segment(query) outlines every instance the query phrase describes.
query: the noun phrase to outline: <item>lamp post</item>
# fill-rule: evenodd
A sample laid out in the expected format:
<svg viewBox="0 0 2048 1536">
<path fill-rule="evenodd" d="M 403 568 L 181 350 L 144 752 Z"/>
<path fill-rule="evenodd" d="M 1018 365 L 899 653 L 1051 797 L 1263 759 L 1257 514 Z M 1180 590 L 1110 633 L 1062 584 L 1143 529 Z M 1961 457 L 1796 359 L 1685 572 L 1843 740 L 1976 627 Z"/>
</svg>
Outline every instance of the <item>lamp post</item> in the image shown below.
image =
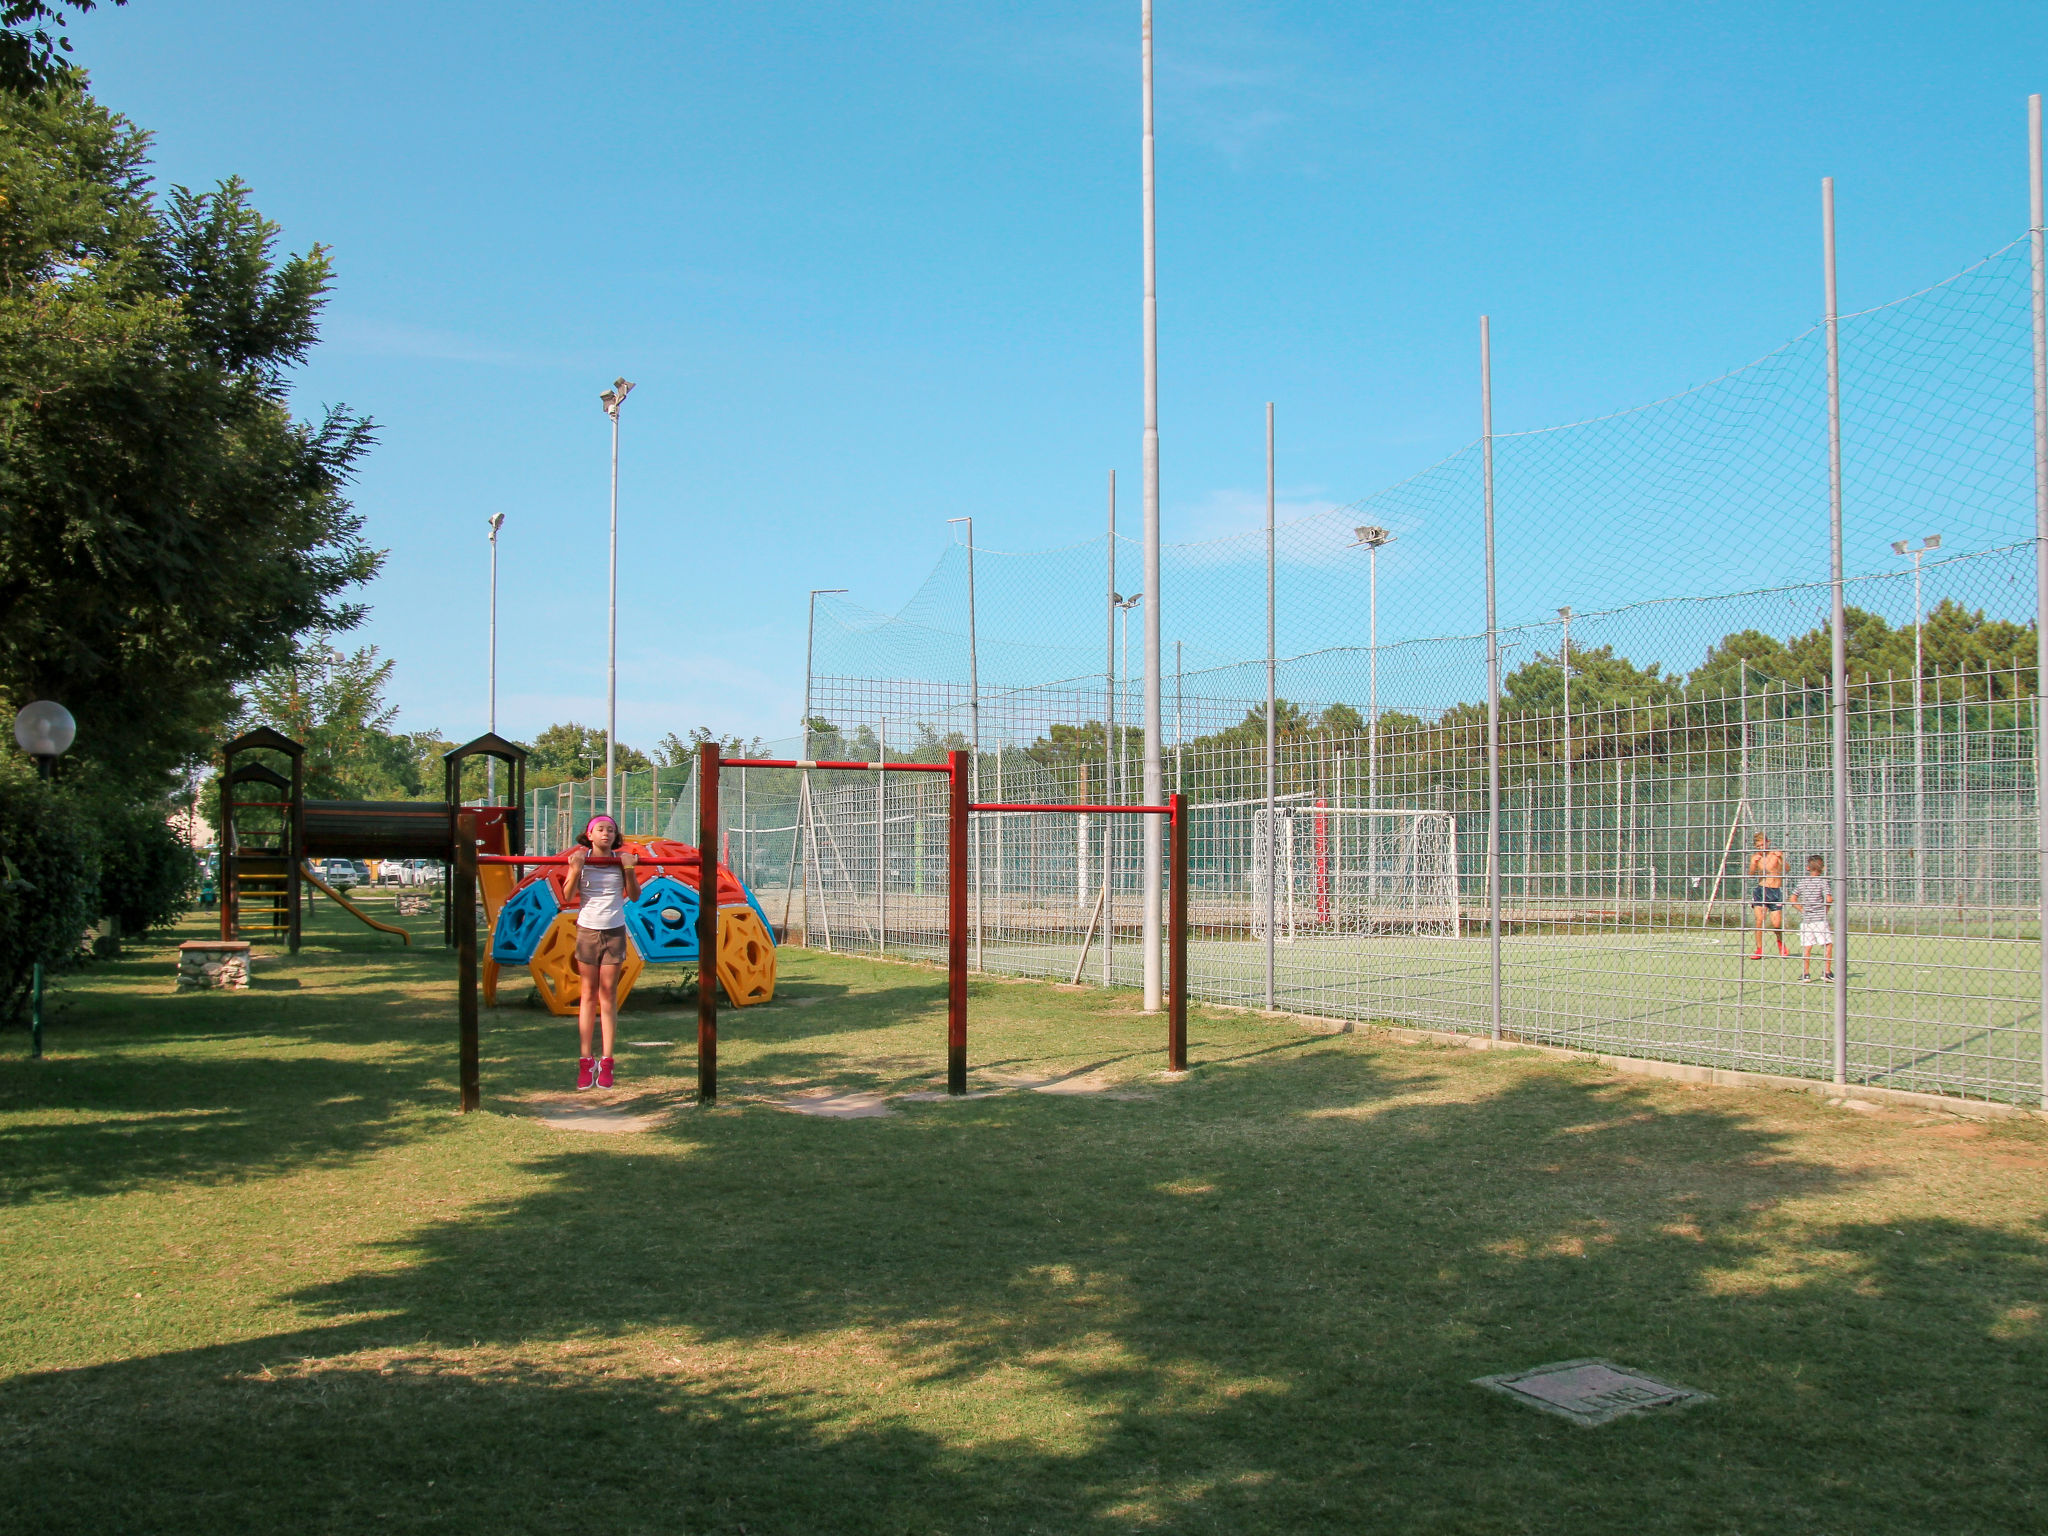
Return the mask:
<svg viewBox="0 0 2048 1536">
<path fill-rule="evenodd" d="M 36 759 L 40 778 L 52 778 L 55 760 L 71 748 L 76 736 L 76 721 L 65 707 L 53 701 L 39 700 L 27 704 L 18 712 L 13 725 L 14 740 L 23 752 Z M 43 967 L 39 961 L 32 964 L 31 1003 L 31 1057 L 38 1060 L 43 1055 Z"/>
<path fill-rule="evenodd" d="M 501 511 L 492 515 L 488 520 L 490 551 L 490 569 L 488 663 L 488 730 L 496 734 L 496 669 L 498 538 L 505 516 Z M 496 805 L 495 772 L 497 758 L 487 757 L 487 801 Z"/>
<path fill-rule="evenodd" d="M 1394 540 L 1395 534 L 1382 527 L 1367 525 L 1355 529 L 1357 547 L 1365 547 L 1369 553 L 1370 565 L 1369 588 L 1369 694 L 1368 727 L 1368 805 L 1377 809 L 1379 803 L 1377 788 L 1377 741 L 1378 719 L 1377 692 L 1377 554 L 1382 547 Z"/>
<path fill-rule="evenodd" d="M 1913 704 L 1914 712 L 1914 805 L 1913 816 L 1914 902 L 1916 907 L 1924 904 L 1924 740 L 1922 716 L 1923 692 L 1922 638 L 1923 622 L 1921 567 L 1924 553 L 1939 549 L 1942 540 L 1939 534 L 1925 537 L 1918 548 L 1912 548 L 1907 540 L 1894 541 L 1891 547 L 1898 556 L 1910 556 L 1913 562 L 1914 614 Z"/>
<path fill-rule="evenodd" d="M 600 392 L 601 403 L 611 423 L 608 655 L 608 683 L 606 749 L 606 815 L 615 814 L 615 773 L 617 589 L 617 522 L 618 500 L 619 424 L 620 409 L 635 385 L 621 376 L 610 389 Z"/>
</svg>

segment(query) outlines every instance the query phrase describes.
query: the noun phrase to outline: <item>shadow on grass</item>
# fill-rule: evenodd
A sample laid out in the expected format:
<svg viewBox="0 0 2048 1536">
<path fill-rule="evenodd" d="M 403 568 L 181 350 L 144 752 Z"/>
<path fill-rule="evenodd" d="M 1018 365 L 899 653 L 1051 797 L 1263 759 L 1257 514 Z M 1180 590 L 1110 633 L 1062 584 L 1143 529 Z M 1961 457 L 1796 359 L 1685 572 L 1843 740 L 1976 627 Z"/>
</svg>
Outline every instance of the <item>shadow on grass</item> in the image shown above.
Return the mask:
<svg viewBox="0 0 2048 1536">
<path fill-rule="evenodd" d="M 1860 1176 L 1799 1160 L 1781 1138 L 1708 1101 L 1676 1112 L 1641 1089 L 1498 1063 L 1497 1090 L 1477 1099 L 1431 1100 L 1437 1074 L 1326 1046 L 1209 1073 L 1141 1105 L 1018 1097 L 922 1108 L 890 1122 L 824 1123 L 754 1111 L 705 1113 L 632 1151 L 548 1153 L 531 1165 L 546 1183 L 528 1197 L 420 1228 L 379 1269 L 295 1297 L 333 1322 L 254 1342 L 18 1380 L 0 1386 L 0 1454 L 18 1491 L 9 1517 L 39 1528 L 376 1530 L 872 1532 L 1267 1531 L 1987 1531 L 2037 1528 L 2043 1511 L 2042 1233 L 1935 1218 L 1837 1225 L 1788 1243 L 1776 1212 L 1786 1199 L 1849 1193 Z M 1503 1404 L 1467 1385 L 1477 1375 L 1589 1353 L 1612 1356 L 1715 1393 L 1715 1406 L 1585 1432 Z"/>
</svg>

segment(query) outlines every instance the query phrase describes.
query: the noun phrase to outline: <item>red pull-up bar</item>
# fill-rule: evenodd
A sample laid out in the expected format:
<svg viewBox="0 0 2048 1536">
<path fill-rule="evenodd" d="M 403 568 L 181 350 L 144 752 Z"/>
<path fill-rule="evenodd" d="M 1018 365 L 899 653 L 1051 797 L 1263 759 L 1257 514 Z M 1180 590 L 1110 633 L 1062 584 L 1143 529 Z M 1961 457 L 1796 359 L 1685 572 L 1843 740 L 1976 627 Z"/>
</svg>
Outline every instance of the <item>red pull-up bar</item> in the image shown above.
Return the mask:
<svg viewBox="0 0 2048 1536">
<path fill-rule="evenodd" d="M 720 759 L 720 768 L 770 768 L 820 770 L 948 773 L 953 771 L 950 764 L 786 759 Z"/>
</svg>

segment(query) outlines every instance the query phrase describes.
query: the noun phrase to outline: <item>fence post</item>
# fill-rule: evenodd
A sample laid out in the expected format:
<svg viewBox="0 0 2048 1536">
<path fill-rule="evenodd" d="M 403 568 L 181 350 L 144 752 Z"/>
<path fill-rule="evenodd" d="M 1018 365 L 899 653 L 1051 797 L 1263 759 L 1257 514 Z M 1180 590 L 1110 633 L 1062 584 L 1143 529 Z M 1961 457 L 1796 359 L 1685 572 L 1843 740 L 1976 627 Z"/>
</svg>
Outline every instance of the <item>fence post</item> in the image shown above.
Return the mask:
<svg viewBox="0 0 2048 1536">
<path fill-rule="evenodd" d="M 697 926 L 700 953 L 698 987 L 698 1101 L 705 1104 L 715 1103 L 717 1092 L 717 1003 L 719 787 L 720 746 L 715 739 L 700 745 L 698 764 L 699 873 Z"/>
<path fill-rule="evenodd" d="M 2043 796 L 2048 787 L 2048 732 L 2043 731 L 2041 701 L 2048 684 L 2048 250 L 2044 250 L 2044 185 L 2041 95 L 2029 97 L 2030 188 L 2033 355 L 2033 388 L 2036 530 L 2036 596 L 2035 793 L 2041 947 L 2038 1000 L 2048 999 L 2048 818 L 2043 817 Z M 2048 1107 L 2048 1006 L 2041 1009 L 2043 1104 Z"/>
<path fill-rule="evenodd" d="M 1849 927 L 1848 918 L 1849 880 L 1848 858 L 1850 781 L 1845 612 L 1842 455 L 1833 178 L 1822 181 L 1831 547 L 1831 719 L 1833 808 L 1831 861 L 1834 884 L 1833 1082 L 1847 1084 Z"/>
<path fill-rule="evenodd" d="M 969 761 L 967 751 L 949 751 L 948 916 L 948 1094 L 958 1095 L 966 1093 L 968 914 Z"/>
<path fill-rule="evenodd" d="M 478 996 L 479 967 L 476 923 L 478 818 L 474 812 L 458 808 L 454 817 L 454 828 L 451 893 L 447 911 L 453 926 L 458 959 L 458 1044 L 461 1111 L 467 1113 L 480 1109 L 480 1062 Z"/>
<path fill-rule="evenodd" d="M 1183 1072 L 1187 1070 L 1187 956 L 1189 937 L 1188 885 L 1190 828 L 1185 794 L 1177 791 L 1169 796 L 1171 836 L 1168 1003 L 1169 1020 L 1168 1071 Z"/>
</svg>

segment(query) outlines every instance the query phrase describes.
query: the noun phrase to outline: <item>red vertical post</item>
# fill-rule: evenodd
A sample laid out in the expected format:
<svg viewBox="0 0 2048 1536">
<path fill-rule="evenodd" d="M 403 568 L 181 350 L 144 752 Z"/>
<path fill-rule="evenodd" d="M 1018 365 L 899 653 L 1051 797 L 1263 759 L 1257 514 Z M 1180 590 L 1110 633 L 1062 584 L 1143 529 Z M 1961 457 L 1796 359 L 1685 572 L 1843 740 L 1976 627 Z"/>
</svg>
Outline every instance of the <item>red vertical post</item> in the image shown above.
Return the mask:
<svg viewBox="0 0 2048 1536">
<path fill-rule="evenodd" d="M 1319 797 L 1315 802 L 1316 811 L 1313 820 L 1317 922 L 1319 926 L 1329 926 L 1331 918 L 1328 853 L 1328 818 L 1324 811 L 1326 801 Z"/>
<path fill-rule="evenodd" d="M 452 900 L 451 904 L 458 961 L 459 1086 L 462 1112 L 467 1113 L 480 1109 L 480 1058 L 478 999 L 479 964 L 476 923 L 478 819 L 473 812 L 459 809 L 454 816 Z"/>
<path fill-rule="evenodd" d="M 1178 1072 L 1187 1070 L 1187 955 L 1189 932 L 1188 885 L 1190 828 L 1185 795 L 1177 791 L 1169 797 L 1171 845 L 1169 879 L 1168 1002 L 1169 1035 L 1168 1044 L 1168 1070 Z"/>
<path fill-rule="evenodd" d="M 715 1102 L 717 1091 L 717 1005 L 719 798 L 720 748 L 715 740 L 700 745 L 699 770 L 699 856 L 697 934 L 700 949 L 698 1015 L 698 1101 L 705 1104 Z"/>
<path fill-rule="evenodd" d="M 952 751 L 948 754 L 950 793 L 948 847 L 948 1094 L 958 1095 L 966 1093 L 967 1061 L 968 868 L 969 788 L 968 752 Z"/>
</svg>

